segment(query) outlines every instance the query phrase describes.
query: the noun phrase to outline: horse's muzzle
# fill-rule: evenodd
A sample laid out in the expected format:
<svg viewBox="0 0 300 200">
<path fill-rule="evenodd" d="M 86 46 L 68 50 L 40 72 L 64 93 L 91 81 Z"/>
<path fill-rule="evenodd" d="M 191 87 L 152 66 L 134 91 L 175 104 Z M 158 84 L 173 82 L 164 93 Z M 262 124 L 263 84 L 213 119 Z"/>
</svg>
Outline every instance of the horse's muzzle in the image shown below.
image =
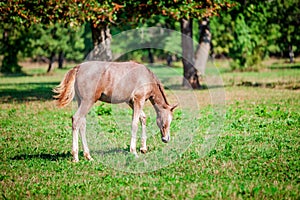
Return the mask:
<svg viewBox="0 0 300 200">
<path fill-rule="evenodd" d="M 164 136 L 166 137 L 162 137 L 162 141 L 165 143 L 168 143 L 170 139 L 170 136 Z"/>
</svg>

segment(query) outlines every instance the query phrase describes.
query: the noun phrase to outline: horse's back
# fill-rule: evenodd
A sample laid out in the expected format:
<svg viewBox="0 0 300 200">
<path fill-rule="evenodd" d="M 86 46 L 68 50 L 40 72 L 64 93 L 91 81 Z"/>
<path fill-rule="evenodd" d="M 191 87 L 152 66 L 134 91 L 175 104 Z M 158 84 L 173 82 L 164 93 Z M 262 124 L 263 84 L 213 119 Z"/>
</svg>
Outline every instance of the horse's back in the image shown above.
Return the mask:
<svg viewBox="0 0 300 200">
<path fill-rule="evenodd" d="M 129 61 L 131 62 L 115 62 L 95 61 L 89 61 L 81 64 L 80 65 L 80 76 L 89 76 L 93 75 L 102 76 L 104 71 L 105 72 L 110 72 L 114 74 L 114 76 L 123 76 L 129 73 L 131 73 L 137 70 L 143 73 L 139 75 L 148 75 L 149 72 L 145 66 L 141 64 L 135 62 Z"/>
<path fill-rule="evenodd" d="M 77 75 L 76 82 L 76 86 L 78 95 L 82 98 L 99 99 L 106 102 L 120 103 L 121 102 L 127 102 L 134 98 L 134 95 L 148 95 L 143 93 L 149 93 L 150 85 L 156 81 L 155 76 L 143 65 L 133 62 L 110 62 L 93 61 L 87 62 L 81 64 Z"/>
</svg>

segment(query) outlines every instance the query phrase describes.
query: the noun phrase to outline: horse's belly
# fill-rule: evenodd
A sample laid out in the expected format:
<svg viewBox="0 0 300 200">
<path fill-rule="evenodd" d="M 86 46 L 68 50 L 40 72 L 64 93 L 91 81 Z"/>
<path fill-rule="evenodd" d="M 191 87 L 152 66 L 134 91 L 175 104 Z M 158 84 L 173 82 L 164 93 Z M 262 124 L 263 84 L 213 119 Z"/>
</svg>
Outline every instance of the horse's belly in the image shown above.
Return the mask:
<svg viewBox="0 0 300 200">
<path fill-rule="evenodd" d="M 129 102 L 130 100 L 130 96 L 121 96 L 117 94 L 113 95 L 108 95 L 104 93 L 102 93 L 99 99 L 101 101 L 108 103 L 116 104 L 120 103 Z"/>
</svg>

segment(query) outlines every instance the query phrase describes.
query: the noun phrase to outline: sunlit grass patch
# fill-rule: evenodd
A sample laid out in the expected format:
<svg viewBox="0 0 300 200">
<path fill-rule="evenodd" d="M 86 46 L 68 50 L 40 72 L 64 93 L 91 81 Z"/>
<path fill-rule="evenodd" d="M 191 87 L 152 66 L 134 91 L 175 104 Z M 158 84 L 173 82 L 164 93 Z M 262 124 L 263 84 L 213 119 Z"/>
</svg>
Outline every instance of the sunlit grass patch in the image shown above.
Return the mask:
<svg viewBox="0 0 300 200">
<path fill-rule="evenodd" d="M 199 104 L 195 114 L 181 107 L 174 114 L 171 137 L 174 143 L 166 144 L 170 147 L 174 144 L 178 148 L 186 144 L 184 140 L 191 134 L 193 139 L 184 152 L 178 153 L 171 148 L 164 151 L 167 145 L 161 142 L 160 133 L 155 121 L 155 112 L 150 104 L 146 105 L 149 153 L 144 155 L 139 154 L 139 161 L 129 155 L 129 150 L 132 110 L 126 105 L 113 105 L 97 103 L 88 115 L 88 122 L 94 125 L 88 129 L 87 138 L 95 156 L 95 162 L 85 161 L 80 148 L 80 163 L 72 163 L 71 148 L 72 144 L 71 119 L 76 107 L 76 102 L 64 109 L 57 109 L 52 100 L 52 87 L 59 83 L 64 73 L 60 73 L 49 76 L 1 77 L 0 82 L 1 103 L 0 108 L 0 198 L 15 199 L 28 198 L 41 199 L 102 198 L 113 199 L 182 199 L 186 198 L 205 199 L 299 199 L 300 109 L 300 90 L 295 90 L 229 86 L 225 87 L 227 104 L 225 114 L 220 116 L 212 105 L 208 90 L 194 92 L 193 96 Z M 160 150 L 162 156 L 156 159 L 161 163 L 170 151 L 176 160 L 158 167 L 156 171 L 150 170 L 144 173 L 131 173 L 130 170 L 146 171 L 147 167 L 155 168 L 142 162 L 152 156 Z M 116 157 L 113 153 L 104 155 L 106 162 L 99 160 L 103 155 L 97 156 L 97 148 L 103 151 L 103 146 L 96 146 L 104 143 L 116 145 Z M 172 104 L 176 102 L 175 94 L 189 97 L 189 91 L 172 89 L 166 90 Z M 155 68 L 157 75 L 168 78 L 165 69 Z M 115 167 L 118 163 L 127 166 L 126 170 L 120 170 Z M 261 78 L 254 73 L 248 76 L 257 81 Z M 212 125 L 217 123 L 221 126 L 217 129 L 212 129 Z M 233 72 L 221 76 L 235 76 Z M 204 147 L 210 148 L 207 152 L 202 151 Z M 209 134 L 214 130 L 216 134 Z M 193 134 L 187 131 L 194 130 Z M 206 145 L 207 140 L 211 146 Z"/>
</svg>

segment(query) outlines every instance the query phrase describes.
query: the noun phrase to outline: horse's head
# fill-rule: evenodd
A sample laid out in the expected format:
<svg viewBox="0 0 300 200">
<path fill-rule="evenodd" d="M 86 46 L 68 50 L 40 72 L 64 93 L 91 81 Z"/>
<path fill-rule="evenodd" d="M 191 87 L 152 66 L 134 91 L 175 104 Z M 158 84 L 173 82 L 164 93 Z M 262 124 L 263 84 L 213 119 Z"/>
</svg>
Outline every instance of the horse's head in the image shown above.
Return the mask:
<svg viewBox="0 0 300 200">
<path fill-rule="evenodd" d="M 177 107 L 177 105 L 173 106 L 166 105 L 168 106 L 166 106 L 158 112 L 157 119 L 156 119 L 158 127 L 160 128 L 160 131 L 162 136 L 162 140 L 164 143 L 168 143 L 170 140 L 170 127 L 172 119 L 172 114 L 173 110 Z"/>
</svg>

